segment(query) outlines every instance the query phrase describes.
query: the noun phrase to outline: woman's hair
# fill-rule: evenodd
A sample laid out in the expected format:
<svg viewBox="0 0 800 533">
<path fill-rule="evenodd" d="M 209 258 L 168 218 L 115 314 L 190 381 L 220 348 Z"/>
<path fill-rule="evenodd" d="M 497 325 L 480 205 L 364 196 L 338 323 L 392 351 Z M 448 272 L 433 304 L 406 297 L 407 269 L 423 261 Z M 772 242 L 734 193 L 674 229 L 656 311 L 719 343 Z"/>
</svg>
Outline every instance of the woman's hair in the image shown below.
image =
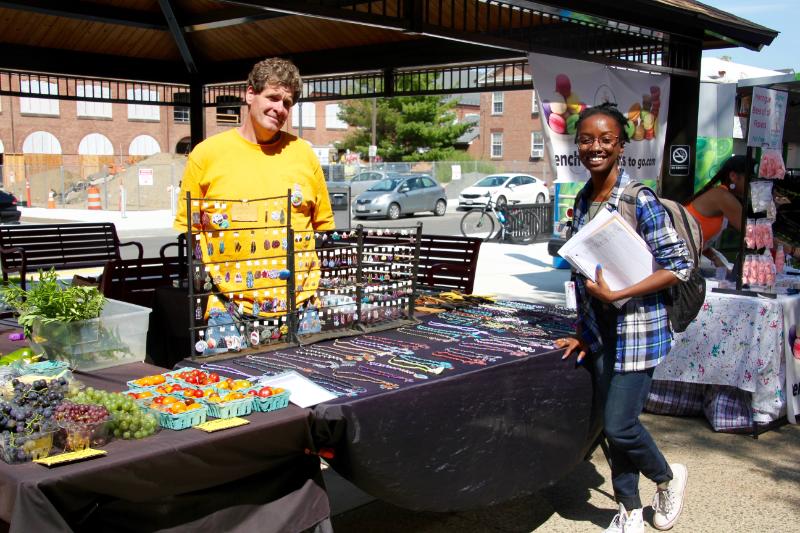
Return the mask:
<svg viewBox="0 0 800 533">
<path fill-rule="evenodd" d="M 734 172 L 738 174 L 745 174 L 747 169 L 746 157 L 741 155 L 733 155 L 725 162 L 707 184 L 691 196 L 685 203 L 687 204 L 708 191 L 720 184 L 729 182 L 729 178 L 730 172 Z"/>
<path fill-rule="evenodd" d="M 630 140 L 626 130 L 628 119 L 618 109 L 616 103 L 606 102 L 602 104 L 584 109 L 579 115 L 576 125 L 576 129 L 575 142 L 578 143 L 578 132 L 583 121 L 591 116 L 601 114 L 609 117 L 613 119 L 618 123 L 620 130 L 620 142 L 624 144 Z"/>
<path fill-rule="evenodd" d="M 297 103 L 300 97 L 302 89 L 302 83 L 299 71 L 291 61 L 276 57 L 272 57 L 261 61 L 255 64 L 248 77 L 248 85 L 253 87 L 254 92 L 257 94 L 261 93 L 267 85 L 283 86 L 292 93 L 293 103 Z"/>
</svg>

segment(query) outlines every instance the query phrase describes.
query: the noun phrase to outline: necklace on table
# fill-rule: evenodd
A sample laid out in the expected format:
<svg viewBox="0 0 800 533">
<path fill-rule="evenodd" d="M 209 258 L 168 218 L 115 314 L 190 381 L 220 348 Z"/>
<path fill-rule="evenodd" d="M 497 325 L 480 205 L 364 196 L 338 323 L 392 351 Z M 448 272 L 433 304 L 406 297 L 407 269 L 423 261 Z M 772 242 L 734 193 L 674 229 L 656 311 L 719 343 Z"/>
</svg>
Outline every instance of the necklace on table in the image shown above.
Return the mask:
<svg viewBox="0 0 800 533">
<path fill-rule="evenodd" d="M 338 378 L 345 378 L 360 381 L 369 382 L 374 384 L 378 384 L 381 389 L 392 390 L 400 387 L 396 384 L 380 379 L 364 375 L 357 372 L 334 370 L 333 375 Z"/>
<path fill-rule="evenodd" d="M 459 339 L 450 335 L 438 334 L 431 332 L 426 332 L 417 330 L 413 330 L 409 327 L 403 326 L 395 330 L 406 335 L 434 340 L 447 343 L 459 341 Z"/>
<path fill-rule="evenodd" d="M 357 368 L 357 372 L 364 374 L 371 375 L 388 379 L 410 383 L 414 382 L 413 378 L 409 378 L 402 375 L 400 375 L 375 368 L 368 367 L 360 364 Z"/>
<path fill-rule="evenodd" d="M 246 379 L 253 379 L 259 376 L 254 376 L 231 367 L 210 363 L 202 363 L 200 369 L 215 372 L 222 372 L 228 374 L 232 374 L 236 376 L 240 376 Z"/>
<path fill-rule="evenodd" d="M 414 378 L 419 379 L 428 379 L 428 376 L 418 373 L 412 371 L 407 369 L 395 367 L 390 365 L 377 362 L 371 362 L 365 363 L 370 366 L 378 367 L 388 369 L 405 374 L 410 375 Z"/>
<path fill-rule="evenodd" d="M 429 345 L 426 344 L 400 340 L 389 337 L 384 337 L 368 335 L 363 335 L 362 338 L 369 340 L 388 344 L 392 344 L 397 346 L 406 348 L 413 351 L 425 349 L 430 349 Z"/>
</svg>

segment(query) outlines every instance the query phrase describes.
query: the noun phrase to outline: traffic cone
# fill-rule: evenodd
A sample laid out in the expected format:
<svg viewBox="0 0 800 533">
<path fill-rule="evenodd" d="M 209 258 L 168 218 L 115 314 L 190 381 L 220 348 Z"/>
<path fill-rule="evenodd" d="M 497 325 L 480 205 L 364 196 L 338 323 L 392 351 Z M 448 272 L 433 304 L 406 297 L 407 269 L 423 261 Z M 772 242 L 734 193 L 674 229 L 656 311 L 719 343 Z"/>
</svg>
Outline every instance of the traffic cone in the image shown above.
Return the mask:
<svg viewBox="0 0 800 533">
<path fill-rule="evenodd" d="M 48 194 L 48 201 L 47 208 L 50 209 L 54 209 L 56 208 L 55 195 L 54 191 L 50 190 Z"/>
<path fill-rule="evenodd" d="M 99 187 L 98 189 L 96 186 L 88 186 L 88 196 L 87 194 L 88 203 L 87 208 L 90 210 L 102 210 Z"/>
</svg>

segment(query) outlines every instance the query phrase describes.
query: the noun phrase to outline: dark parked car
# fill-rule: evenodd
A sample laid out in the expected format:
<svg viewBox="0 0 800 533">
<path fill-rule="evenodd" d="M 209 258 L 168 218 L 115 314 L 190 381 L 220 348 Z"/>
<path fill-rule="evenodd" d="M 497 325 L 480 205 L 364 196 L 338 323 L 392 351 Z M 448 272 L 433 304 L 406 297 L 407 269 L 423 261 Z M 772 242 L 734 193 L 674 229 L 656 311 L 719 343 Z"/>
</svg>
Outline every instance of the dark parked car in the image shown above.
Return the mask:
<svg viewBox="0 0 800 533">
<path fill-rule="evenodd" d="M 4 191 L 0 191 L 0 223 L 7 224 L 15 224 L 19 223 L 21 215 L 17 205 L 17 198 L 12 194 Z"/>
</svg>

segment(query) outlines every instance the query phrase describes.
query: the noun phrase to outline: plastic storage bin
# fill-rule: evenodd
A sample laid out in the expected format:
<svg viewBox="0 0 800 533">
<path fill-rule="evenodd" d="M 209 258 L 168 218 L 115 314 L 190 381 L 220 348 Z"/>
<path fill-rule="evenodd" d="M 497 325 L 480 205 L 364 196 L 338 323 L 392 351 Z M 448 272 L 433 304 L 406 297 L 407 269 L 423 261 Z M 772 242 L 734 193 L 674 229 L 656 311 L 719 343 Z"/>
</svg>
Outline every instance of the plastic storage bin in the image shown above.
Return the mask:
<svg viewBox="0 0 800 533">
<path fill-rule="evenodd" d="M 31 346 L 36 353 L 44 353 L 47 359 L 67 362 L 72 369 L 90 371 L 125 364 L 144 361 L 146 354 L 146 340 L 149 323 L 149 308 L 111 299 L 107 300 L 99 318 L 84 321 L 43 323 L 37 320 L 32 325 Z"/>
</svg>

